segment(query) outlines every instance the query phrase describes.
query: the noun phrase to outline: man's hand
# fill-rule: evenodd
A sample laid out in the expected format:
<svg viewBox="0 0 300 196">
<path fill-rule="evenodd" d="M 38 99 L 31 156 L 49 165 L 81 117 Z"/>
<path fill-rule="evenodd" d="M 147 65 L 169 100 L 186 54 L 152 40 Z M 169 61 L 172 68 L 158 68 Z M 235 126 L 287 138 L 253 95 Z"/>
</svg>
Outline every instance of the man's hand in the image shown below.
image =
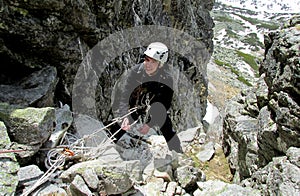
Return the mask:
<svg viewBox="0 0 300 196">
<path fill-rule="evenodd" d="M 146 134 L 149 132 L 150 127 L 146 124 L 144 124 L 139 130 L 140 133 L 145 135 Z"/>
<path fill-rule="evenodd" d="M 130 126 L 128 118 L 124 118 L 122 124 L 121 125 L 121 129 L 127 131 L 130 129 Z"/>
</svg>

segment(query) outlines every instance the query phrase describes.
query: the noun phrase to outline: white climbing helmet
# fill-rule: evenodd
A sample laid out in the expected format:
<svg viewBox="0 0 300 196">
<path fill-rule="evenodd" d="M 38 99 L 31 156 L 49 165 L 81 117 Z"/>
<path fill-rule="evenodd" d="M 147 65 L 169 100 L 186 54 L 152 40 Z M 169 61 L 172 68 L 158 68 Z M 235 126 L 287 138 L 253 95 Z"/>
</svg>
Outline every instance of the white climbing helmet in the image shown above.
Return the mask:
<svg viewBox="0 0 300 196">
<path fill-rule="evenodd" d="M 160 42 L 154 42 L 150 44 L 149 45 L 144 53 L 146 55 L 162 63 L 163 64 L 167 61 L 168 57 L 168 47 L 164 44 Z"/>
</svg>

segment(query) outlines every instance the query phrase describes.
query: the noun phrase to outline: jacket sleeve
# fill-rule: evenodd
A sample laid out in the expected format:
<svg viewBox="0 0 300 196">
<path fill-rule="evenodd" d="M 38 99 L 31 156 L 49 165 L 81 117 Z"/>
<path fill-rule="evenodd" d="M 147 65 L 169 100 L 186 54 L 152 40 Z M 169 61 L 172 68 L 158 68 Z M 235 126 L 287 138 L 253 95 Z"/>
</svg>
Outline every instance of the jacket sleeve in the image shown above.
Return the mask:
<svg viewBox="0 0 300 196">
<path fill-rule="evenodd" d="M 137 80 L 138 74 L 137 74 L 139 66 L 136 66 L 129 70 L 126 76 L 125 77 L 123 88 L 124 89 L 121 89 L 120 101 L 118 107 L 119 105 L 118 111 L 119 111 L 118 113 L 119 117 L 120 117 L 128 113 L 130 108 L 129 103 L 130 96 L 134 89 L 136 88 L 137 84 Z M 129 118 L 131 124 L 133 121 L 133 120 Z M 128 117 L 130 117 L 129 115 Z"/>
</svg>

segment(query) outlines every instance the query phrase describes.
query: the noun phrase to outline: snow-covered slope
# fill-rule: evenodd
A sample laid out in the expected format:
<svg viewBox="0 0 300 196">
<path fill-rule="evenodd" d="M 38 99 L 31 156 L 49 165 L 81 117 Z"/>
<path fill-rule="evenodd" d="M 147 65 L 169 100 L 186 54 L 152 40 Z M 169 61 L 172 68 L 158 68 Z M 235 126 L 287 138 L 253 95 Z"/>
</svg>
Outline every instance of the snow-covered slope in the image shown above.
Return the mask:
<svg viewBox="0 0 300 196">
<path fill-rule="evenodd" d="M 235 48 L 242 48 L 246 52 L 253 52 L 261 50 L 264 46 L 263 45 L 263 35 L 268 32 L 279 28 L 286 21 L 296 13 L 287 12 L 283 13 L 277 12 L 272 13 L 263 11 L 263 9 L 248 9 L 250 6 L 246 8 L 241 8 L 237 6 L 232 6 L 227 4 L 219 3 L 219 1 L 230 2 L 237 2 L 240 6 L 242 2 L 246 2 L 242 5 L 247 5 L 251 2 L 257 2 L 253 0 L 244 1 L 246 0 L 218 0 L 215 4 L 212 14 L 216 25 L 214 31 L 215 29 L 215 38 L 216 44 L 223 45 L 224 47 Z M 300 7 L 299 9 L 299 15 L 300 13 Z M 277 2 L 276 0 L 273 2 Z"/>
<path fill-rule="evenodd" d="M 217 3 L 220 3 L 228 5 L 235 7 L 242 8 L 259 12 L 278 13 L 299 13 L 300 11 L 300 1 L 298 0 L 216 0 Z"/>
<path fill-rule="evenodd" d="M 263 58 L 264 50 L 264 34 L 266 34 L 281 27 L 285 22 L 295 14 L 298 5 L 299 10 L 300 0 L 289 2 L 279 0 L 275 0 L 264 2 L 260 0 L 216 0 L 214 8 L 211 13 L 215 23 L 214 32 L 214 53 L 212 58 L 215 63 L 228 69 L 242 82 L 247 85 L 251 85 L 255 84 L 257 74 L 258 70 L 259 62 Z M 266 12 L 267 9 L 270 12 Z"/>
<path fill-rule="evenodd" d="M 215 23 L 214 32 L 214 52 L 211 61 L 207 67 L 209 82 L 209 101 L 220 109 L 225 105 L 227 100 L 240 92 L 243 89 L 256 83 L 258 75 L 258 69 L 260 62 L 263 58 L 265 48 L 264 45 L 264 35 L 281 27 L 289 19 L 294 15 L 300 14 L 300 0 L 292 1 L 273 0 L 269 1 L 261 0 L 216 0 L 214 7 L 211 13 Z"/>
</svg>

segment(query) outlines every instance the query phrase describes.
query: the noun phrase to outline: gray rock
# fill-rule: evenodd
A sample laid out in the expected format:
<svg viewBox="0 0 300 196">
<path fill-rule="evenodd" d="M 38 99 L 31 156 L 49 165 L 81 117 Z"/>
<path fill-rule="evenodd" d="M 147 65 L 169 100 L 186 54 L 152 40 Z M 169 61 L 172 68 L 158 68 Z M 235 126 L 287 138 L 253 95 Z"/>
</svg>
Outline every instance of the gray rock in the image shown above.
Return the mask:
<svg viewBox="0 0 300 196">
<path fill-rule="evenodd" d="M 175 175 L 181 187 L 188 191 L 195 189 L 196 183 L 199 181 L 203 181 L 205 180 L 205 176 L 203 172 L 199 169 L 191 166 L 183 166 L 176 169 Z"/>
<path fill-rule="evenodd" d="M 261 166 L 265 166 L 268 162 L 272 161 L 272 158 L 279 155 L 281 154 L 279 152 L 283 150 L 281 147 L 283 145 L 279 145 L 280 141 L 278 135 L 276 123 L 272 120 L 271 116 L 271 112 L 269 111 L 267 105 L 260 110 L 259 116 L 258 114 L 259 128 L 258 140 L 259 150 L 259 158 L 260 160 L 259 165 Z"/>
<path fill-rule="evenodd" d="M 287 156 L 290 162 L 295 165 L 299 167 L 300 169 L 300 148 L 290 147 L 287 151 Z"/>
<path fill-rule="evenodd" d="M 97 175 L 95 171 L 91 169 L 86 169 L 82 174 L 82 176 L 84 180 L 88 187 L 89 187 L 93 190 L 97 190 L 98 186 L 99 186 L 100 182 Z"/>
<path fill-rule="evenodd" d="M 250 177 L 252 172 L 256 171 L 258 162 L 258 157 L 257 153 L 258 149 L 257 139 L 258 127 L 258 122 L 256 118 L 251 117 L 247 115 L 242 114 L 244 110 L 244 105 L 237 102 L 242 102 L 237 98 L 231 101 L 229 105 L 227 106 L 226 115 L 224 119 L 224 130 L 223 143 L 224 153 L 227 154 L 230 167 L 237 172 L 235 172 L 235 182 L 239 182 L 240 180 L 245 178 Z M 238 97 L 242 99 L 246 97 L 244 97 Z"/>
<path fill-rule="evenodd" d="M 15 192 L 18 184 L 18 178 L 17 171 L 18 173 L 20 167 L 18 163 L 14 154 L 15 153 L 0 153 L 0 190 L 1 194 L 6 195 L 14 195 Z M 5 125 L 1 120 L 0 123 L 0 147 L 1 151 L 6 149 L 10 147 L 11 142 L 9 137 L 7 133 L 7 130 Z"/>
<path fill-rule="evenodd" d="M 214 142 L 213 144 L 213 142 L 208 142 L 210 143 L 205 144 L 202 149 L 199 153 L 198 152 L 196 156 L 201 162 L 205 162 L 210 160 L 213 156 L 215 152 Z"/>
<path fill-rule="evenodd" d="M 0 103 L 0 115 L 3 119 L 9 129 L 9 133 L 15 142 L 22 144 L 31 145 L 41 145 L 48 139 L 54 128 L 55 122 L 56 121 L 55 116 L 55 109 L 50 107 L 42 108 L 35 108 L 31 107 L 20 109 L 14 107 L 6 104 Z"/>
<path fill-rule="evenodd" d="M 165 194 L 168 195 L 175 195 L 177 186 L 177 182 L 171 181 L 173 182 L 169 182 L 167 186 L 167 188 Z"/>
<path fill-rule="evenodd" d="M 73 122 L 73 118 L 72 113 L 70 110 L 70 107 L 66 104 L 55 110 L 56 121 L 55 126 L 56 124 L 54 131 L 52 132 L 50 137 L 46 143 L 45 146 L 52 148 L 57 146 L 61 141 L 61 140 L 66 133 L 68 129 L 69 129 Z"/>
<path fill-rule="evenodd" d="M 299 124 L 300 112 L 299 114 L 300 109 L 299 102 L 296 101 L 300 94 L 299 85 L 296 79 L 300 72 L 299 63 L 299 33 L 296 29 L 295 25 L 299 22 L 299 15 L 290 19 L 282 29 L 265 36 L 266 48 L 266 55 L 259 72 L 266 74 L 265 80 L 269 90 L 269 96 L 271 100 L 269 104 L 270 109 L 274 113 L 273 120 L 279 125 L 278 130 L 281 137 L 287 144 L 287 148 L 290 146 L 299 146 L 299 139 L 295 141 L 295 138 L 299 138 L 300 132 Z"/>
<path fill-rule="evenodd" d="M 75 117 L 74 122 L 75 120 L 75 127 L 78 134 L 80 138 L 85 138 L 84 140 L 85 146 L 91 147 L 95 147 L 106 142 L 109 139 L 105 132 L 103 123 L 96 119 L 86 115 L 85 115 L 80 114 Z"/>
<path fill-rule="evenodd" d="M 89 161 L 83 162 L 76 164 L 72 166 L 61 174 L 60 177 L 62 179 L 66 182 L 72 182 L 77 175 L 83 176 L 84 174 L 87 178 L 87 170 L 89 171 L 91 170 L 95 172 L 100 182 L 100 178 L 102 183 L 104 184 L 105 190 L 107 194 L 121 194 L 127 191 L 132 187 L 133 183 L 133 179 L 138 179 L 139 165 L 136 161 L 112 162 L 108 163 L 100 159 Z M 97 185 L 100 186 L 100 184 Z"/>
<path fill-rule="evenodd" d="M 244 187 L 238 186 L 240 185 L 226 183 L 218 180 L 209 180 L 205 182 L 197 182 L 199 189 L 196 190 L 193 195 L 198 196 L 214 195 L 223 196 L 229 196 L 233 195 L 238 196 L 243 196 L 247 195 L 248 196 L 259 196 L 261 195 L 259 190 L 256 190 L 248 187 Z"/>
<path fill-rule="evenodd" d="M 54 195 L 56 194 L 62 196 L 66 196 L 68 195 L 66 191 L 64 190 L 66 189 L 61 188 L 56 185 L 50 184 L 46 184 L 40 188 L 41 189 L 32 194 L 33 196 L 50 195 Z"/>
<path fill-rule="evenodd" d="M 91 192 L 83 179 L 80 175 L 76 175 L 74 179 L 71 183 L 68 189 L 72 196 L 73 195 L 92 195 L 92 192 Z"/>
<path fill-rule="evenodd" d="M 300 193 L 299 187 L 300 181 L 300 168 L 295 165 L 290 163 L 286 156 L 281 157 L 274 157 L 270 163 L 264 167 L 259 169 L 252 175 L 250 179 L 245 180 L 242 184 L 248 183 L 251 187 L 261 190 L 263 195 L 277 195 L 275 194 L 284 195 L 299 195 Z"/>
<path fill-rule="evenodd" d="M 184 131 L 182 131 L 177 134 L 181 143 L 182 149 L 183 147 L 183 151 L 185 151 L 188 145 L 196 138 L 200 131 L 201 127 L 193 127 L 195 128 L 190 128 Z"/>
<path fill-rule="evenodd" d="M 36 183 L 36 181 L 40 179 L 44 173 L 40 169 L 37 165 L 29 165 L 24 167 L 23 168 L 22 166 L 18 172 L 18 176 L 19 182 L 18 186 L 21 187 L 23 187 L 24 191 L 29 188 Z"/>
<path fill-rule="evenodd" d="M 299 86 L 296 77 L 300 74 L 299 57 L 299 33 L 295 27 L 300 18 L 298 16 L 293 18 L 280 30 L 272 32 L 265 36 L 266 53 L 260 68 L 260 79 L 257 87 L 242 91 L 241 95 L 228 104 L 224 120 L 224 151 L 229 161 L 231 169 L 235 171 L 235 182 L 239 183 L 243 179 L 252 177 L 261 168 L 270 164 L 273 159 L 278 156 L 287 155 L 293 164 L 297 165 L 295 151 L 291 149 L 288 152 L 289 147 L 299 147 L 300 141 L 299 123 L 300 111 L 300 107 L 296 97 L 299 97 Z M 259 181 L 253 180 L 254 185 L 262 189 L 270 188 L 271 190 L 265 194 L 272 194 L 281 188 L 276 185 L 280 178 L 275 175 L 283 176 L 288 174 L 274 174 L 269 169 L 261 171 L 260 175 L 265 177 L 259 177 Z M 288 182 L 281 186 L 285 190 L 294 190 L 295 186 Z M 270 179 L 267 175 L 274 175 Z M 286 188 L 290 185 L 290 189 Z"/>
<path fill-rule="evenodd" d="M 265 76 L 265 73 L 263 73 L 260 77 L 258 81 L 257 82 L 257 90 L 255 94 L 256 94 L 258 107 L 261 108 L 267 105 L 268 101 L 269 101 L 268 96 L 269 90 L 268 92 L 268 87 L 264 80 Z"/>
<path fill-rule="evenodd" d="M 39 107 L 54 106 L 54 93 L 58 80 L 57 75 L 57 71 L 55 67 L 46 67 L 35 72 L 19 81 L 11 85 L 6 85 L 0 84 L 0 102 L 6 102 L 10 104 L 16 104 L 20 105 L 24 107 L 31 106 Z"/>
<path fill-rule="evenodd" d="M 162 191 L 165 191 L 164 188 L 167 188 L 163 186 L 166 184 L 162 178 L 155 178 L 153 177 L 152 179 L 147 182 L 148 183 L 140 187 L 139 188 L 140 192 L 141 190 L 142 195 L 160 195 Z"/>
</svg>

